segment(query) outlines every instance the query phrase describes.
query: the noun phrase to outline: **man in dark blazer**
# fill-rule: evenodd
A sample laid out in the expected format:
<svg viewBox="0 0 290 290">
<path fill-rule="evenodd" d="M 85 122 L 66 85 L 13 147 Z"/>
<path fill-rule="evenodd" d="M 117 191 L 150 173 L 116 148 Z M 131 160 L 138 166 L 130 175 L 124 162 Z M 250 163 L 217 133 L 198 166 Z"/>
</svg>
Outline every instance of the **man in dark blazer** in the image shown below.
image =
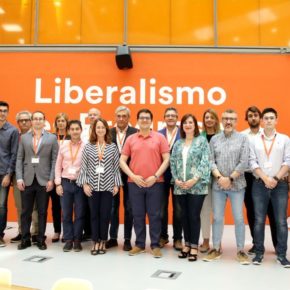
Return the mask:
<svg viewBox="0 0 290 290">
<path fill-rule="evenodd" d="M 163 247 L 169 242 L 168 237 L 168 208 L 170 191 L 172 195 L 173 213 L 173 245 L 176 250 L 182 250 L 182 235 L 181 212 L 181 208 L 176 198 L 173 194 L 174 185 L 170 183 L 172 178 L 170 167 L 170 165 L 164 173 L 164 193 L 163 193 L 161 213 L 162 223 L 160 239 L 160 247 Z M 173 146 L 176 141 L 180 139 L 180 130 L 177 125 L 178 115 L 176 108 L 169 107 L 165 109 L 164 115 L 164 119 L 166 126 L 162 129 L 157 131 L 165 136 L 168 142 L 170 149 L 171 153 Z"/>
<path fill-rule="evenodd" d="M 49 133 L 44 130 L 45 122 L 45 116 L 43 112 L 37 111 L 32 114 L 32 130 L 22 136 L 19 145 L 16 166 L 16 176 L 18 189 L 23 193 L 21 195 L 22 203 L 21 224 L 22 240 L 18 247 L 19 251 L 31 246 L 30 233 L 31 219 L 34 203 L 36 201 L 38 213 L 38 217 L 39 229 L 37 239 L 37 245 L 39 249 L 44 250 L 47 248 L 45 241 L 45 234 L 47 218 L 47 211 L 49 196 L 49 192 L 54 188 L 54 178 L 55 166 L 58 150 L 57 137 L 53 134 Z"/>
<path fill-rule="evenodd" d="M 116 127 L 111 128 L 112 140 L 118 147 L 120 153 L 125 142 L 128 136 L 137 132 L 137 129 L 128 125 L 130 117 L 130 111 L 127 107 L 123 106 L 119 106 L 115 111 Z M 129 251 L 132 249 L 131 242 L 131 238 L 133 223 L 133 219 L 131 206 L 129 200 L 128 192 L 127 175 L 121 171 L 122 180 L 123 184 L 123 189 L 124 223 L 124 240 L 123 251 Z M 120 193 L 120 192 L 120 191 L 114 196 L 113 201 L 111 215 L 110 240 L 107 241 L 106 246 L 108 248 L 118 246 L 117 238 L 118 234 L 119 220 Z"/>
</svg>

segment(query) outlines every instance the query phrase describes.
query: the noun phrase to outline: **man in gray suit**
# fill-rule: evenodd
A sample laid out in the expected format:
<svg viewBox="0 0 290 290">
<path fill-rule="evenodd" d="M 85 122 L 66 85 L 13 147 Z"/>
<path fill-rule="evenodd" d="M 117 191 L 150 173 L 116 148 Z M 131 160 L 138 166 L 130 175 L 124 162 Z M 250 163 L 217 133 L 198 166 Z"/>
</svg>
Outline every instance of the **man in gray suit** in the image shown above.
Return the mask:
<svg viewBox="0 0 290 290">
<path fill-rule="evenodd" d="M 58 150 L 58 145 L 56 135 L 44 131 L 45 121 L 45 116 L 43 112 L 37 111 L 32 114 L 32 130 L 22 136 L 19 146 L 16 165 L 16 176 L 18 189 L 22 192 L 21 198 L 22 202 L 21 224 L 22 238 L 21 244 L 18 245 L 18 249 L 21 250 L 31 246 L 30 233 L 31 219 L 34 203 L 36 201 L 38 212 L 38 217 L 39 229 L 37 239 L 37 245 L 39 249 L 44 250 L 47 248 L 45 241 L 45 233 L 47 217 L 47 212 L 49 193 L 54 187 L 54 174 L 55 166 Z"/>
</svg>

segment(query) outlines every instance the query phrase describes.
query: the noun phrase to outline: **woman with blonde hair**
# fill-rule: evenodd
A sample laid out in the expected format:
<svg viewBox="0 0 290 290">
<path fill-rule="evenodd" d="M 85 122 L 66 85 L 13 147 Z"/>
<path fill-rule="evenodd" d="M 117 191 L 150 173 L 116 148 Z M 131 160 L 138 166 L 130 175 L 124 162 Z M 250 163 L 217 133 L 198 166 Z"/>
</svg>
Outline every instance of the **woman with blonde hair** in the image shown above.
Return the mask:
<svg viewBox="0 0 290 290">
<path fill-rule="evenodd" d="M 201 213 L 201 227 L 203 239 L 203 243 L 200 247 L 200 253 L 204 253 L 208 252 L 210 248 L 209 244 L 210 236 L 211 222 L 212 202 L 212 198 L 211 181 L 208 186 L 208 193 L 204 201 Z M 208 144 L 212 137 L 216 134 L 220 132 L 220 124 L 218 116 L 215 110 L 211 109 L 207 109 L 203 115 L 203 129 L 201 135 L 207 138 Z"/>
</svg>

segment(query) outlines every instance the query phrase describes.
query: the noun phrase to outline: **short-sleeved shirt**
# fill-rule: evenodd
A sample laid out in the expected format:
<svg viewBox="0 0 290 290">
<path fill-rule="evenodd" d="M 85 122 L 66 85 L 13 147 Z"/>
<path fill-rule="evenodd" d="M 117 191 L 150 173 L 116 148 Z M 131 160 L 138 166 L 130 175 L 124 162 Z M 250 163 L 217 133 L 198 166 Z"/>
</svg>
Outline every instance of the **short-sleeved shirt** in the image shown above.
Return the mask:
<svg viewBox="0 0 290 290">
<path fill-rule="evenodd" d="M 129 167 L 133 173 L 137 175 L 141 175 L 145 179 L 156 174 L 163 161 L 162 154 L 171 152 L 166 139 L 162 134 L 152 131 L 151 131 L 149 135 L 145 137 L 139 133 L 136 133 L 128 137 L 122 150 L 122 154 L 131 158 Z M 163 176 L 159 176 L 158 182 L 164 182 Z M 128 182 L 133 182 L 129 177 Z"/>
</svg>

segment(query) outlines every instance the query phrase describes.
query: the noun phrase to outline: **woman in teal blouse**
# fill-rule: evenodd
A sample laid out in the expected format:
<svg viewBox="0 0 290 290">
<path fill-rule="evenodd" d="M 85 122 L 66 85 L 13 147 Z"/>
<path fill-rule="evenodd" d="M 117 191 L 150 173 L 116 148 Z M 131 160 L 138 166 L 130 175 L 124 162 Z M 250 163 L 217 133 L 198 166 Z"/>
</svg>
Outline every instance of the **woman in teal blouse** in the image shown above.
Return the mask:
<svg viewBox="0 0 290 290">
<path fill-rule="evenodd" d="M 205 196 L 207 193 L 207 188 L 210 178 L 210 172 L 209 149 L 208 143 L 205 137 L 200 136 L 196 118 L 191 114 L 187 114 L 182 117 L 180 131 L 181 139 L 175 143 L 170 160 L 170 164 L 174 183 L 174 193 L 179 200 L 182 210 L 182 221 L 184 232 L 185 245 L 178 257 L 180 258 L 184 258 L 188 257 L 189 261 L 197 261 L 198 244 L 200 232 L 200 214 Z"/>
</svg>

